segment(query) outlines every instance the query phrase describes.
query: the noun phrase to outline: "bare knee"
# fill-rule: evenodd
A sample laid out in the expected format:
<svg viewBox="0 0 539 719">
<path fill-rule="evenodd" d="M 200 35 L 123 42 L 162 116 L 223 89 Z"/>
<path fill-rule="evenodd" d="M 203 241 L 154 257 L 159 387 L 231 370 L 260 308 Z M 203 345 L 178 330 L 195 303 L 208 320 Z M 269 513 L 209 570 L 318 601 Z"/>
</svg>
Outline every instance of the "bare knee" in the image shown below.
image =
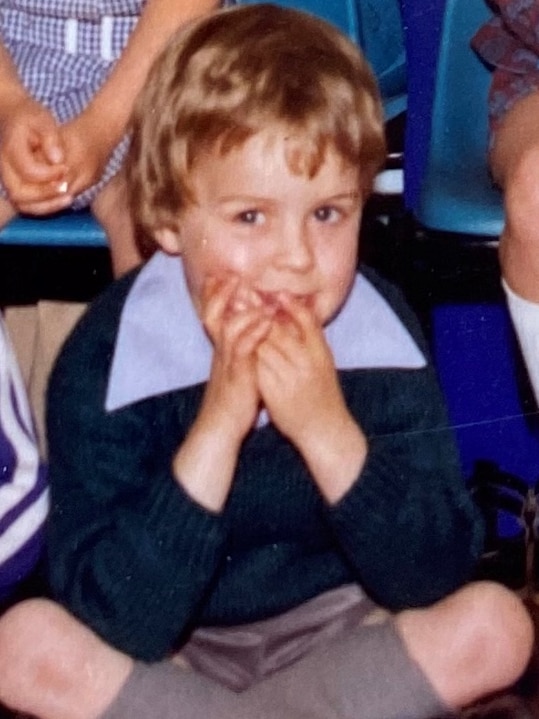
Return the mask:
<svg viewBox="0 0 539 719">
<path fill-rule="evenodd" d="M 116 695 L 132 670 L 132 660 L 103 643 L 95 634 L 55 603 L 42 599 L 33 599 L 14 606 L 0 620 L 0 701 L 10 707 L 43 719 L 94 719 L 100 715 Z"/>
<path fill-rule="evenodd" d="M 460 598 L 460 611 L 466 615 L 467 639 L 463 647 L 465 656 L 476 668 L 478 662 L 484 665 L 485 673 L 493 685 L 492 689 L 503 688 L 515 682 L 524 671 L 530 658 L 534 640 L 534 629 L 532 620 L 522 601 L 511 591 L 499 584 L 491 582 L 477 582 L 465 587 Z"/>
<path fill-rule="evenodd" d="M 8 610 L 0 620 L 0 700 L 8 706 L 14 707 L 22 710 L 21 699 L 33 692 L 38 677 L 47 674 L 47 666 L 54 655 L 61 636 L 63 620 L 62 614 L 63 610 L 47 600 L 36 599 L 23 602 Z"/>
<path fill-rule="evenodd" d="M 469 585 L 427 609 L 405 612 L 397 618 L 397 625 L 400 629 L 410 654 L 419 664 L 444 701 L 452 707 L 462 706 L 480 697 L 513 684 L 524 671 L 530 658 L 533 644 L 533 626 L 530 616 L 519 598 L 501 585 L 490 582 L 478 582 Z"/>
</svg>

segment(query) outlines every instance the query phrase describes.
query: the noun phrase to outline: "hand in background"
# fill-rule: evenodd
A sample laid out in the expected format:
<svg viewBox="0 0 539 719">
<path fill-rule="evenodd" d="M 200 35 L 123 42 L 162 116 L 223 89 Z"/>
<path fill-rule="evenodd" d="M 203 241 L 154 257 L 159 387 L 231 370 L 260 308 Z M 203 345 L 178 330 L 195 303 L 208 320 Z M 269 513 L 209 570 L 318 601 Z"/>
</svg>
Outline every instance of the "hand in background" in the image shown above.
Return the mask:
<svg viewBox="0 0 539 719">
<path fill-rule="evenodd" d="M 33 214 L 48 214 L 62 209 L 71 204 L 72 197 L 66 190 L 66 171 L 65 154 L 59 130 L 59 126 L 52 114 L 43 106 L 28 96 L 16 101 L 4 115 L 0 123 L 0 173 L 10 201 L 18 212 Z"/>
<path fill-rule="evenodd" d="M 69 194 L 74 198 L 96 183 L 101 177 L 107 162 L 114 148 L 114 139 L 110 139 L 107 134 L 106 119 L 96 117 L 89 107 L 83 112 L 72 120 L 59 127 L 59 134 L 64 151 L 65 163 L 68 169 L 66 178 L 68 182 Z"/>
</svg>

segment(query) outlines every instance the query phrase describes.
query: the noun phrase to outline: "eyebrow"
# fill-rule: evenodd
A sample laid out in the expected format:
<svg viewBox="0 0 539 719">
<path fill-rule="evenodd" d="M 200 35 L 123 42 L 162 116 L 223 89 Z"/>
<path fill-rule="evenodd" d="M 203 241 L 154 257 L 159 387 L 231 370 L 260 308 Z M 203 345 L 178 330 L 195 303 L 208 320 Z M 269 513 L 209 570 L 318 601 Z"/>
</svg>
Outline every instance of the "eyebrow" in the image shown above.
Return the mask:
<svg viewBox="0 0 539 719">
<path fill-rule="evenodd" d="M 351 199 L 356 200 L 361 197 L 361 193 L 359 189 L 350 191 L 339 193 L 329 197 L 322 201 L 332 201 L 344 199 Z"/>
<path fill-rule="evenodd" d="M 228 195 L 217 198 L 216 204 L 220 204 L 237 202 L 252 203 L 263 202 L 271 204 L 277 202 L 274 199 L 260 195 Z M 320 198 L 320 203 L 325 203 L 340 200 L 345 200 L 349 199 L 354 200 L 358 200 L 363 195 L 359 189 L 354 189 L 356 190 L 345 191 L 337 193 L 328 197 Z"/>
</svg>

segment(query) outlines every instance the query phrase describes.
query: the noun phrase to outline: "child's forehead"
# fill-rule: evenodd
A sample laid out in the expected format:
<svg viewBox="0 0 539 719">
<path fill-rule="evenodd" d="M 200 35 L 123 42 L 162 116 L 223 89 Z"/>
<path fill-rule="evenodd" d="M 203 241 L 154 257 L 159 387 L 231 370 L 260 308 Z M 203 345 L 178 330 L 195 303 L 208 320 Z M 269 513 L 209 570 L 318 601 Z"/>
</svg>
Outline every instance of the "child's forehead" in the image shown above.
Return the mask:
<svg viewBox="0 0 539 719">
<path fill-rule="evenodd" d="M 317 158 L 315 175 L 325 166 L 329 165 L 345 173 L 354 168 L 358 173 L 360 169 L 352 165 L 349 160 L 338 151 L 336 142 L 330 138 L 306 135 L 300 128 L 281 122 L 276 121 L 261 126 L 236 143 L 226 143 L 219 138 L 203 150 L 193 163 L 195 167 L 200 159 L 211 162 L 213 167 L 221 160 L 229 160 L 228 155 L 259 157 L 266 160 L 277 157 L 283 157 L 293 171 L 304 166 L 306 158 Z M 267 162 L 260 166 L 268 172 L 273 162 L 268 166 Z M 303 171 L 299 169 L 299 175 Z"/>
<path fill-rule="evenodd" d="M 303 146 L 301 139 L 283 131 L 270 129 L 266 132 L 255 133 L 240 146 L 220 153 L 217 147 L 205 153 L 195 162 L 189 175 L 189 198 L 196 205 L 209 203 L 217 207 L 225 201 L 252 198 L 264 199 L 278 207 L 291 207 L 291 202 L 301 214 L 306 206 L 330 197 L 347 196 L 358 199 L 362 196 L 361 183 L 361 174 L 358 167 L 345 158 L 332 146 L 326 148 L 325 154 L 312 172 L 310 163 L 302 158 Z"/>
</svg>

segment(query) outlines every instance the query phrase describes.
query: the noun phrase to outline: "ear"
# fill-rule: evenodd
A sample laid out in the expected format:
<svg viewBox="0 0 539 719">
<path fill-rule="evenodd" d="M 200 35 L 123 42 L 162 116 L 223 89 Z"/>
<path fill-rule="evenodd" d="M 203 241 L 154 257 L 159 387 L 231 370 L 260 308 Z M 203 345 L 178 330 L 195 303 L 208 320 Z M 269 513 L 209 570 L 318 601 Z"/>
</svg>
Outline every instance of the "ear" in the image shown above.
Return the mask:
<svg viewBox="0 0 539 719">
<path fill-rule="evenodd" d="M 182 253 L 182 244 L 179 230 L 171 227 L 163 227 L 156 230 L 154 234 L 154 238 L 164 252 L 171 255 L 177 255 Z"/>
</svg>

